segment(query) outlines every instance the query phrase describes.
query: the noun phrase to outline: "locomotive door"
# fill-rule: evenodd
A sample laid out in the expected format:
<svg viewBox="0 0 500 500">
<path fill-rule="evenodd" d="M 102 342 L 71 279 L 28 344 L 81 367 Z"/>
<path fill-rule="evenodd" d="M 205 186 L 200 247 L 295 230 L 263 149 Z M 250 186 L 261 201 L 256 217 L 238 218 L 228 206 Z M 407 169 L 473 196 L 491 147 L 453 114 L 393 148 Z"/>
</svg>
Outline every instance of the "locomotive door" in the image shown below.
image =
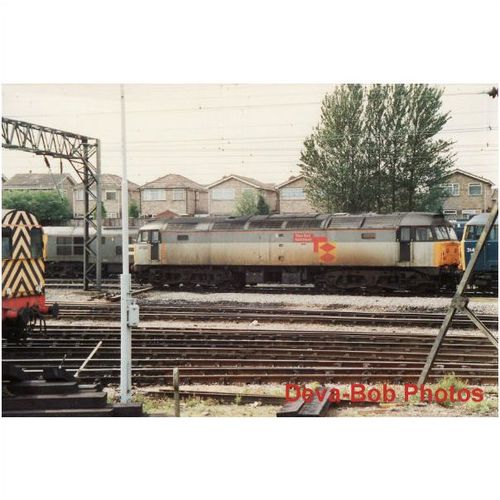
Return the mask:
<svg viewBox="0 0 500 500">
<path fill-rule="evenodd" d="M 399 247 L 400 251 L 399 260 L 401 262 L 410 262 L 411 258 L 411 227 L 400 227 L 399 234 Z"/>
<path fill-rule="evenodd" d="M 152 262 L 154 260 L 159 261 L 160 259 L 159 249 L 160 243 L 160 233 L 158 230 L 154 230 L 152 231 L 151 232 L 151 258 Z"/>
</svg>

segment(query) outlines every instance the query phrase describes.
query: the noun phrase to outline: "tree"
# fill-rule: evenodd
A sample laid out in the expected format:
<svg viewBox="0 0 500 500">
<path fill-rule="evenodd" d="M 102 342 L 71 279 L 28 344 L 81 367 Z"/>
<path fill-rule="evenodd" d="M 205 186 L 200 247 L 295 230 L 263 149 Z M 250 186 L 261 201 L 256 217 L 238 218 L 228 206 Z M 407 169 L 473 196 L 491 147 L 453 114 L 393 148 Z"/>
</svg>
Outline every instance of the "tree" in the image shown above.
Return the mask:
<svg viewBox="0 0 500 500">
<path fill-rule="evenodd" d="M 236 202 L 236 214 L 242 216 L 248 215 L 249 216 L 257 214 L 257 198 L 256 194 L 254 190 L 244 190 L 238 198 Z"/>
<path fill-rule="evenodd" d="M 67 199 L 52 191 L 45 192 L 27 191 L 7 191 L 3 193 L 3 200 L 2 202 L 3 208 L 10 209 L 23 210 L 33 213 L 41 224 L 46 225 L 56 225 L 71 219 L 72 213 L 70 205 Z"/>
<path fill-rule="evenodd" d="M 101 203 L 101 218 L 103 219 L 107 217 L 107 213 L 104 202 L 102 200 Z"/>
<path fill-rule="evenodd" d="M 260 215 L 268 215 L 270 212 L 269 206 L 267 204 L 262 194 L 259 194 L 257 200 L 256 209 L 256 213 Z"/>
<path fill-rule="evenodd" d="M 319 210 L 340 212 L 437 210 L 444 199 L 443 178 L 453 165 L 454 159 L 450 151 L 452 142 L 435 138 L 450 118 L 449 113 L 440 113 L 442 90 L 426 85 L 414 85 L 396 84 L 365 87 L 358 85 L 342 85 L 323 99 L 321 111 L 321 121 L 310 136 L 305 139 L 301 157 L 306 184 L 306 193 L 312 204 Z"/>
<path fill-rule="evenodd" d="M 135 199 L 131 199 L 129 203 L 129 217 L 134 218 L 138 218 L 139 216 L 139 207 L 137 202 Z"/>
</svg>

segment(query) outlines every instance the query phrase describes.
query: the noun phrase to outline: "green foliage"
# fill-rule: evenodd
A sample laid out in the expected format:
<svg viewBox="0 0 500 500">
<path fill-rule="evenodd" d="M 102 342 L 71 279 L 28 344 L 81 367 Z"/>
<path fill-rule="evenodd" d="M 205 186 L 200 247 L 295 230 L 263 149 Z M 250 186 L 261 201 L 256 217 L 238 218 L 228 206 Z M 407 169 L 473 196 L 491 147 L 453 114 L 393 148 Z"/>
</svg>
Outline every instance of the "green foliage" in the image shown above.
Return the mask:
<svg viewBox="0 0 500 500">
<path fill-rule="evenodd" d="M 129 203 L 129 217 L 134 218 L 138 218 L 139 216 L 139 207 L 137 202 L 135 199 L 131 199 Z"/>
<path fill-rule="evenodd" d="M 7 191 L 3 193 L 2 202 L 3 208 L 10 209 L 24 210 L 33 213 L 41 224 L 48 225 L 56 225 L 72 218 L 72 213 L 70 205 L 67 199 L 61 196 L 55 191 L 40 192 L 34 191 Z"/>
<path fill-rule="evenodd" d="M 257 208 L 257 198 L 256 194 L 254 190 L 247 190 L 242 192 L 236 202 L 236 214 L 242 216 L 248 215 L 249 216 L 254 215 L 258 213 Z"/>
<path fill-rule="evenodd" d="M 107 213 L 104 202 L 102 200 L 101 202 L 101 218 L 103 218 L 103 219 L 107 217 Z"/>
<path fill-rule="evenodd" d="M 265 215 L 270 214 L 270 210 L 262 194 L 258 193 L 258 194 L 253 190 L 245 190 L 239 197 L 236 202 L 236 214 L 240 216 Z"/>
<path fill-rule="evenodd" d="M 261 193 L 260 195 L 259 193 L 257 200 L 256 211 L 257 214 L 262 215 L 266 215 L 270 213 L 270 209 Z"/>
<path fill-rule="evenodd" d="M 435 390 L 442 389 L 446 390 L 447 393 L 449 393 L 451 387 L 454 387 L 456 393 L 462 389 L 467 387 L 467 383 L 457 377 L 453 374 L 447 375 L 440 380 L 436 386 Z M 444 401 L 439 403 L 440 405 L 445 406 L 452 406 L 454 403 L 450 401 Z"/>
<path fill-rule="evenodd" d="M 450 150 L 452 142 L 435 138 L 450 118 L 449 113 L 440 113 L 442 90 L 426 85 L 395 84 L 366 86 L 358 85 L 341 85 L 331 94 L 327 94 L 322 103 L 321 121 L 310 136 L 305 139 L 301 157 L 303 164 L 302 171 L 306 180 L 306 194 L 315 208 L 321 211 L 352 213 L 370 211 L 384 212 L 399 211 L 435 211 L 440 209 L 444 198 L 443 177 L 455 163 Z"/>
</svg>

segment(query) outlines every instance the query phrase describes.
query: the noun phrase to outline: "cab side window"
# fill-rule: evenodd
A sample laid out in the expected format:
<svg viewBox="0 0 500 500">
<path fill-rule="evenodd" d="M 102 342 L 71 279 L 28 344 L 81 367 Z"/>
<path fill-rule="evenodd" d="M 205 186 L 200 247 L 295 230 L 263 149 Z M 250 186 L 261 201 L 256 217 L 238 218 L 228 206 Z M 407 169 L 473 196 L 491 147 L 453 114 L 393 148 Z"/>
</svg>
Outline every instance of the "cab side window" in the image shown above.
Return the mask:
<svg viewBox="0 0 500 500">
<path fill-rule="evenodd" d="M 415 230 L 415 241 L 432 241 L 433 237 L 432 232 L 430 227 L 416 227 Z"/>
<path fill-rule="evenodd" d="M 7 228 L 2 228 L 2 259 L 11 259 L 12 257 L 12 233 L 11 229 Z"/>
<path fill-rule="evenodd" d="M 450 239 L 447 229 L 445 226 L 435 226 L 434 229 L 436 235 L 436 239 L 439 240 L 446 240 Z"/>
<path fill-rule="evenodd" d="M 31 259 L 37 259 L 43 257 L 43 246 L 42 229 L 36 227 L 31 229 L 30 236 L 31 241 L 30 243 Z"/>
</svg>

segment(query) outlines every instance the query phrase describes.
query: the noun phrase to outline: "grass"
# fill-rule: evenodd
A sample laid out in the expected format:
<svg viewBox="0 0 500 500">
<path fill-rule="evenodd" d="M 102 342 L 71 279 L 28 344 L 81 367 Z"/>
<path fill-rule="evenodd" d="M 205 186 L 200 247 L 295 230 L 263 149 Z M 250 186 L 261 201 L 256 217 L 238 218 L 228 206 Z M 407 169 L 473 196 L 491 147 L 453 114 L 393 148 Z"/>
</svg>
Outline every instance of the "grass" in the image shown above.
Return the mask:
<svg viewBox="0 0 500 500">
<path fill-rule="evenodd" d="M 493 415 L 498 413 L 498 400 L 488 399 L 478 402 L 468 401 L 470 402 L 465 403 L 465 408 L 466 412 L 470 414 L 489 415 L 489 414 Z"/>
<path fill-rule="evenodd" d="M 453 374 L 447 375 L 436 384 L 434 388 L 434 392 L 440 389 L 444 389 L 449 393 L 451 387 L 454 387 L 455 391 L 455 395 L 461 389 L 468 388 L 467 382 L 462 380 L 457 377 Z M 464 404 L 459 402 L 444 401 L 437 403 L 441 405 L 449 407 L 456 404 Z"/>
</svg>

